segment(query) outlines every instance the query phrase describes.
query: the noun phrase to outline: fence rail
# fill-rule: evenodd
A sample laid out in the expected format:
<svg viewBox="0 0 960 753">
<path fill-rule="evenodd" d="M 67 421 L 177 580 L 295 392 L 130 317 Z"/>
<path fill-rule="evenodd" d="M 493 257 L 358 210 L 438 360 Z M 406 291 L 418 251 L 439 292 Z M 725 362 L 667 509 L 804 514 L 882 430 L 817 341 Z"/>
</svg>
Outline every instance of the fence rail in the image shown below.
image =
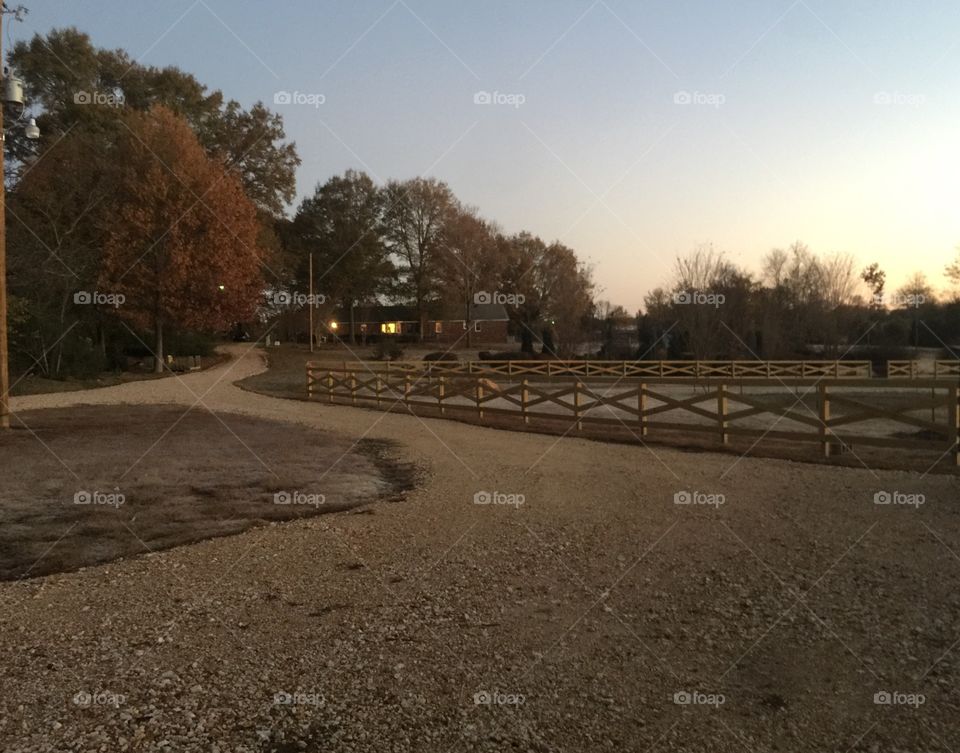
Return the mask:
<svg viewBox="0 0 960 753">
<path fill-rule="evenodd" d="M 941 378 L 960 377 L 960 360 L 930 360 L 926 361 L 910 360 L 893 360 L 888 362 L 887 378 L 904 378 L 908 379 L 929 378 Z"/>
<path fill-rule="evenodd" d="M 914 379 L 908 385 L 886 380 L 856 379 L 824 379 L 814 383 L 799 377 L 751 381 L 752 392 L 736 392 L 743 384 L 728 378 L 706 377 L 697 382 L 694 395 L 689 376 L 635 380 L 610 385 L 600 382 L 588 384 L 576 377 L 566 381 L 534 382 L 525 375 L 501 385 L 482 374 L 415 374 L 408 371 L 336 369 L 310 364 L 307 369 L 307 398 L 389 409 L 401 404 L 410 408 L 428 408 L 441 414 L 466 412 L 482 420 L 489 416 L 529 425 L 532 420 L 564 421 L 580 430 L 585 426 L 623 426 L 643 439 L 652 431 L 713 433 L 724 446 L 734 436 L 818 443 L 824 456 L 857 445 L 896 449 L 925 449 L 951 455 L 960 466 L 960 379 Z M 806 395 L 816 398 L 813 408 L 790 392 L 790 388 L 806 388 Z"/>
<path fill-rule="evenodd" d="M 538 360 L 488 360 L 484 361 L 426 361 L 346 362 L 341 366 L 345 369 L 440 375 L 462 375 L 615 378 L 633 377 L 702 379 L 708 378 L 759 379 L 786 378 L 820 378 L 849 379 L 870 378 L 872 371 L 870 361 L 811 361 L 807 360 L 779 361 L 692 361 L 686 360 L 658 361 Z M 323 364 L 315 363 L 310 365 L 320 368 Z"/>
</svg>

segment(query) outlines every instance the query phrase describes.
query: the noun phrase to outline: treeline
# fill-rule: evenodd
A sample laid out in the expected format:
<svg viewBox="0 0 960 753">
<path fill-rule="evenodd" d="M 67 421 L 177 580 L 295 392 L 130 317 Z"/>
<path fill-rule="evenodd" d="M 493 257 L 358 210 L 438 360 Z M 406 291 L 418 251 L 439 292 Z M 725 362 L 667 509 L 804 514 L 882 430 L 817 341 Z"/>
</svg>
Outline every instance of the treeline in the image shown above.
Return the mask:
<svg viewBox="0 0 960 753">
<path fill-rule="evenodd" d="M 309 254 L 314 256 L 314 288 L 330 305 L 350 313 L 358 306 L 385 301 L 409 303 L 417 309 L 422 339 L 427 316 L 470 320 L 472 306 L 479 302 L 503 302 L 522 351 L 533 352 L 536 343 L 556 354 L 572 352 L 579 345 L 593 305 L 593 285 L 590 270 L 579 261 L 574 251 L 558 242 L 548 243 L 527 232 L 508 236 L 475 209 L 460 202 L 446 184 L 430 177 L 390 182 L 380 187 L 363 172 L 349 171 L 318 186 L 279 233 L 285 250 L 294 263 L 295 278 L 302 292 L 308 288 Z M 458 347 L 471 347 L 471 328 L 467 326 Z"/>
<path fill-rule="evenodd" d="M 862 269 L 848 253 L 819 256 L 799 242 L 786 249 L 775 249 L 764 257 L 758 276 L 738 266 L 708 245 L 676 261 L 672 282 L 646 295 L 644 311 L 637 319 L 639 354 L 646 358 L 746 359 L 839 358 L 875 357 L 878 361 L 906 356 L 915 347 L 941 349 L 945 357 L 956 358 L 954 347 L 960 342 L 960 300 L 956 295 L 940 297 L 923 273 L 914 274 L 899 290 L 888 290 L 885 272 L 875 263 Z M 947 267 L 943 276 L 946 283 L 960 283 L 960 262 Z"/>
<path fill-rule="evenodd" d="M 99 49 L 77 29 L 61 29 L 14 46 L 7 61 L 26 86 L 27 118 L 35 117 L 43 135 L 39 142 L 28 141 L 13 131 L 6 142 L 7 157 L 15 167 L 7 204 L 11 353 L 15 369 L 57 378 L 125 367 L 130 359 L 157 354 L 157 370 L 165 353 L 204 348 L 199 334 L 223 335 L 239 323 L 283 316 L 274 303 L 276 291 L 307 291 L 308 258 L 314 256 L 314 287 L 330 305 L 353 311 L 358 306 L 386 301 L 414 305 L 424 320 L 428 312 L 460 316 L 483 292 L 507 301 L 513 331 L 529 351 L 538 339 L 560 353 L 575 347 L 592 306 L 591 274 L 570 248 L 524 233 L 508 236 L 456 198 L 445 183 L 424 177 L 377 186 L 366 174 L 350 171 L 317 187 L 290 219 L 283 212 L 295 195 L 296 146 L 286 140 L 281 117 L 259 102 L 247 110 L 178 69 L 143 66 L 123 51 Z"/>
</svg>

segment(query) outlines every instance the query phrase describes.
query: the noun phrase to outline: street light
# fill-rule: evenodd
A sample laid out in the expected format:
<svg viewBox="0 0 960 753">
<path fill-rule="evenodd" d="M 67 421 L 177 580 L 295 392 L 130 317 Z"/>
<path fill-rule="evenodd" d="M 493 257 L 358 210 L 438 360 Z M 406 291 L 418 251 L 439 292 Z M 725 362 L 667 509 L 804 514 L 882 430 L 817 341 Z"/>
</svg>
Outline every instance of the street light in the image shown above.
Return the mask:
<svg viewBox="0 0 960 753">
<path fill-rule="evenodd" d="M 0 109 L 0 190 L 0 430 L 10 428 L 8 341 L 6 280 L 5 203 L 4 173 L 5 163 L 6 134 L 8 129 L 4 127 L 3 110 L 9 108 L 15 119 L 9 130 L 20 124 L 25 108 L 22 82 L 19 78 L 9 75 L 9 71 L 5 69 L 2 83 L 3 105 Z M 0 1 L 0 61 L 3 61 L 2 38 L 2 18 L 5 13 L 13 14 L 19 19 L 23 12 L 23 8 L 9 9 Z M 24 134 L 29 140 L 39 139 L 40 131 L 33 118 L 24 128 Z"/>
</svg>

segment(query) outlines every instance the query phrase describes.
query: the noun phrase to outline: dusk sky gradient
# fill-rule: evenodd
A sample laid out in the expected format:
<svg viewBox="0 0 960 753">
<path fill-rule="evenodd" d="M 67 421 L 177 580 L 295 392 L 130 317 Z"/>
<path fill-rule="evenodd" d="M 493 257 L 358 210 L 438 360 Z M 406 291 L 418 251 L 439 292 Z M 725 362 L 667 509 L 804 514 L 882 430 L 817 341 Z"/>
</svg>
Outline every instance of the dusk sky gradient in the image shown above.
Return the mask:
<svg viewBox="0 0 960 753">
<path fill-rule="evenodd" d="M 300 196 L 347 168 L 364 169 L 379 181 L 424 174 L 447 181 L 458 197 L 512 233 L 523 229 L 568 244 L 593 266 L 604 297 L 635 311 L 647 291 L 668 279 L 673 258 L 709 241 L 755 272 L 765 251 L 801 239 L 818 252 L 846 251 L 888 269 L 892 289 L 914 271 L 925 271 L 937 288 L 947 287 L 943 272 L 960 240 L 960 4 L 943 0 L 749 0 L 733 3 L 699 0 L 486 0 L 479 2 L 428 0 L 287 1 L 272 3 L 178 0 L 163 2 L 36 0 L 23 24 L 9 23 L 5 44 L 62 26 L 78 26 L 99 46 L 124 49 L 148 65 L 177 65 L 247 106 L 260 99 L 281 114 L 303 160 L 297 177 Z M 277 91 L 324 95 L 323 105 L 273 105 Z M 478 91 L 523 95 L 522 106 L 474 104 Z M 677 92 L 689 92 L 694 103 L 676 104 Z"/>
</svg>

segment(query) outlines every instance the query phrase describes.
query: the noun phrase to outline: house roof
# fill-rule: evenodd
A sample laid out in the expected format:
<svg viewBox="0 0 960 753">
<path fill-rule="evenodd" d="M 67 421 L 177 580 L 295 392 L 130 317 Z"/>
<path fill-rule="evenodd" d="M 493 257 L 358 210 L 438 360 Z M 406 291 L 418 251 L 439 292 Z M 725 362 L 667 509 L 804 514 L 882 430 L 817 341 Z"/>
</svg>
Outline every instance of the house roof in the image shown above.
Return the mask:
<svg viewBox="0 0 960 753">
<path fill-rule="evenodd" d="M 353 316 L 356 323 L 377 323 L 395 321 L 419 321 L 419 315 L 415 306 L 399 305 L 380 305 L 378 306 L 358 306 L 354 308 Z M 509 316 L 505 307 L 501 304 L 470 304 L 469 320 L 474 321 L 509 321 Z M 427 317 L 429 321 L 458 321 L 465 320 L 466 306 L 448 310 L 446 315 L 440 315 L 432 306 L 428 306 Z M 334 313 L 339 321 L 350 321 L 350 309 L 339 309 Z"/>
</svg>

